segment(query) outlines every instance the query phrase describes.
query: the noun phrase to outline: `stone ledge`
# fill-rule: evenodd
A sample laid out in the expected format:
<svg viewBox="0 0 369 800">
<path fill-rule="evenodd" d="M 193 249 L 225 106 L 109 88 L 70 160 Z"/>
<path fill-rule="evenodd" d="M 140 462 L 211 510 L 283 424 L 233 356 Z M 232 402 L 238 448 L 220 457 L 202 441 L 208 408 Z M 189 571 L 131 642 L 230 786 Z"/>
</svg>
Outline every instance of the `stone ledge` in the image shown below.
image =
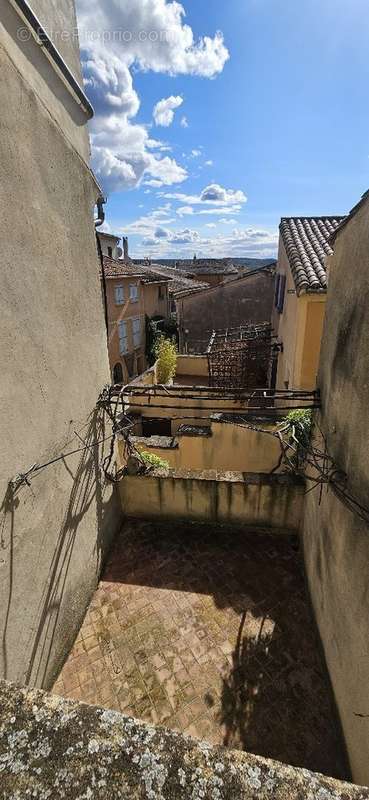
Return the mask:
<svg viewBox="0 0 369 800">
<path fill-rule="evenodd" d="M 149 726 L 115 712 L 73 702 L 36 690 L 19 689 L 2 681 L 0 685 L 0 784 L 1 796 L 10 800 L 22 800 L 28 797 L 42 800 L 64 798 L 71 800 L 116 800 L 256 800 L 369 800 L 369 789 L 337 781 L 305 770 L 291 767 L 256 756 L 211 746 L 165 729 Z"/>
</svg>

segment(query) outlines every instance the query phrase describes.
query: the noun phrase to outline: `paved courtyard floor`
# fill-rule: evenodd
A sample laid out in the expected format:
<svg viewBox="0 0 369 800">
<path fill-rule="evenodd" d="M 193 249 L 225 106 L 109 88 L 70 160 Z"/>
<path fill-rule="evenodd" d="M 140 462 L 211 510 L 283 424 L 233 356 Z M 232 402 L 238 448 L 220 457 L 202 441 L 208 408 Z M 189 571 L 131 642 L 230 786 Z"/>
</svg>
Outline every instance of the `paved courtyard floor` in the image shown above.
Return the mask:
<svg viewBox="0 0 369 800">
<path fill-rule="evenodd" d="M 339 777 L 346 776 L 330 689 L 319 649 L 306 595 L 297 541 L 267 533 L 181 524 L 154 522 L 127 521 L 112 551 L 102 579 L 89 608 L 77 640 L 54 687 L 54 693 L 121 711 L 137 718 L 176 729 L 213 743 L 238 748 Z"/>
</svg>

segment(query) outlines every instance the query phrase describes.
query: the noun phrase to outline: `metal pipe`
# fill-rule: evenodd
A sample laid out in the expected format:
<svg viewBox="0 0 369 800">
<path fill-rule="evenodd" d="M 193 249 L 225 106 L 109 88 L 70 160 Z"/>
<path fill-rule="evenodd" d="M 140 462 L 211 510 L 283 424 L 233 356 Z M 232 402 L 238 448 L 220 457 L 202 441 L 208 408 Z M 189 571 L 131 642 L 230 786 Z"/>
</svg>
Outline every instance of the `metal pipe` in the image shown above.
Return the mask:
<svg viewBox="0 0 369 800">
<path fill-rule="evenodd" d="M 103 290 L 104 312 L 106 330 L 107 342 L 109 348 L 109 331 L 108 312 L 107 289 L 103 255 L 99 233 L 97 229 L 99 227 L 105 222 L 105 216 L 104 205 L 106 201 L 104 197 L 100 195 L 96 203 L 98 211 L 98 216 L 95 222 L 97 248 L 101 267 L 101 277 Z"/>
<path fill-rule="evenodd" d="M 32 31 L 38 38 L 40 46 L 46 50 L 54 67 L 60 71 L 70 90 L 74 93 L 87 116 L 90 120 L 94 115 L 94 110 L 86 95 L 77 81 L 58 50 L 53 43 L 37 17 L 26 0 L 10 0 L 17 11 L 25 19 Z"/>
</svg>

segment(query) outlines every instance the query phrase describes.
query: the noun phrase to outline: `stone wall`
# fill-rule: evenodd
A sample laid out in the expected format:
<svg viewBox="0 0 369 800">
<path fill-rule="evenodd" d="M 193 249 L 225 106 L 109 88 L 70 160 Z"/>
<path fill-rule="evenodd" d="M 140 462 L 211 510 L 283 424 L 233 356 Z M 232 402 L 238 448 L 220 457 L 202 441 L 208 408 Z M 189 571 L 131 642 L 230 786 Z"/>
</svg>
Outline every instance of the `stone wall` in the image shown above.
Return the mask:
<svg viewBox="0 0 369 800">
<path fill-rule="evenodd" d="M 274 269 L 269 268 L 250 273 L 207 290 L 186 296 L 177 300 L 177 309 L 180 332 L 180 348 L 183 353 L 186 342 L 190 352 L 205 352 L 209 342 L 212 331 L 216 329 L 233 328 L 250 323 L 270 322 L 274 295 Z M 187 329 L 189 334 L 184 334 Z"/>
<path fill-rule="evenodd" d="M 303 536 L 306 569 L 310 592 L 342 725 L 353 776 L 357 782 L 369 782 L 369 599 L 368 576 L 369 552 L 369 526 L 360 517 L 353 513 L 330 491 L 324 490 L 321 499 L 317 489 L 306 496 Z M 319 383 L 322 395 L 322 409 L 318 422 L 325 436 L 327 449 L 337 466 L 348 475 L 347 489 L 363 507 L 368 507 L 369 487 L 369 459 L 368 440 L 369 418 L 368 389 L 369 361 L 369 321 L 367 300 L 369 295 L 369 202 L 367 198 L 337 236 L 330 265 L 327 307 L 320 364 Z"/>
<path fill-rule="evenodd" d="M 302 769 L 295 768 L 257 756 L 210 745 L 162 728 L 150 726 L 116 712 L 76 703 L 39 692 L 26 692 L 0 682 L 0 701 L 2 712 L 0 723 L 0 782 L 4 797 L 11 798 L 31 797 L 78 800 L 84 798 L 146 800 L 244 800 L 345 800 L 368 800 L 369 792 L 367 788 L 351 785 Z"/>
</svg>

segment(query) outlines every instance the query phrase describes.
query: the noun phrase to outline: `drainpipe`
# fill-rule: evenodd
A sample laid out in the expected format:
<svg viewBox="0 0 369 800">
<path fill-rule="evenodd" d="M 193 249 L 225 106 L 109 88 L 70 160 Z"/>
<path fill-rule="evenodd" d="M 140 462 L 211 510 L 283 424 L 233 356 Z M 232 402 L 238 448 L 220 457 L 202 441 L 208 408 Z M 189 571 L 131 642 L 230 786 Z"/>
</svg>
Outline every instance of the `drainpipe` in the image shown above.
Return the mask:
<svg viewBox="0 0 369 800">
<path fill-rule="evenodd" d="M 98 216 L 95 222 L 96 236 L 97 248 L 100 260 L 102 281 L 103 290 L 104 310 L 106 330 L 107 342 L 109 346 L 108 313 L 107 292 L 106 278 L 105 273 L 103 256 L 99 234 L 97 229 L 105 222 L 105 214 L 104 205 L 107 199 L 100 195 L 96 203 L 97 206 Z"/>
<path fill-rule="evenodd" d="M 61 74 L 68 88 L 84 111 L 90 120 L 94 115 L 94 109 L 60 53 L 53 43 L 30 6 L 27 0 L 9 0 L 17 12 L 28 25 L 40 47 L 46 51 L 50 61 L 55 71 Z"/>
</svg>

